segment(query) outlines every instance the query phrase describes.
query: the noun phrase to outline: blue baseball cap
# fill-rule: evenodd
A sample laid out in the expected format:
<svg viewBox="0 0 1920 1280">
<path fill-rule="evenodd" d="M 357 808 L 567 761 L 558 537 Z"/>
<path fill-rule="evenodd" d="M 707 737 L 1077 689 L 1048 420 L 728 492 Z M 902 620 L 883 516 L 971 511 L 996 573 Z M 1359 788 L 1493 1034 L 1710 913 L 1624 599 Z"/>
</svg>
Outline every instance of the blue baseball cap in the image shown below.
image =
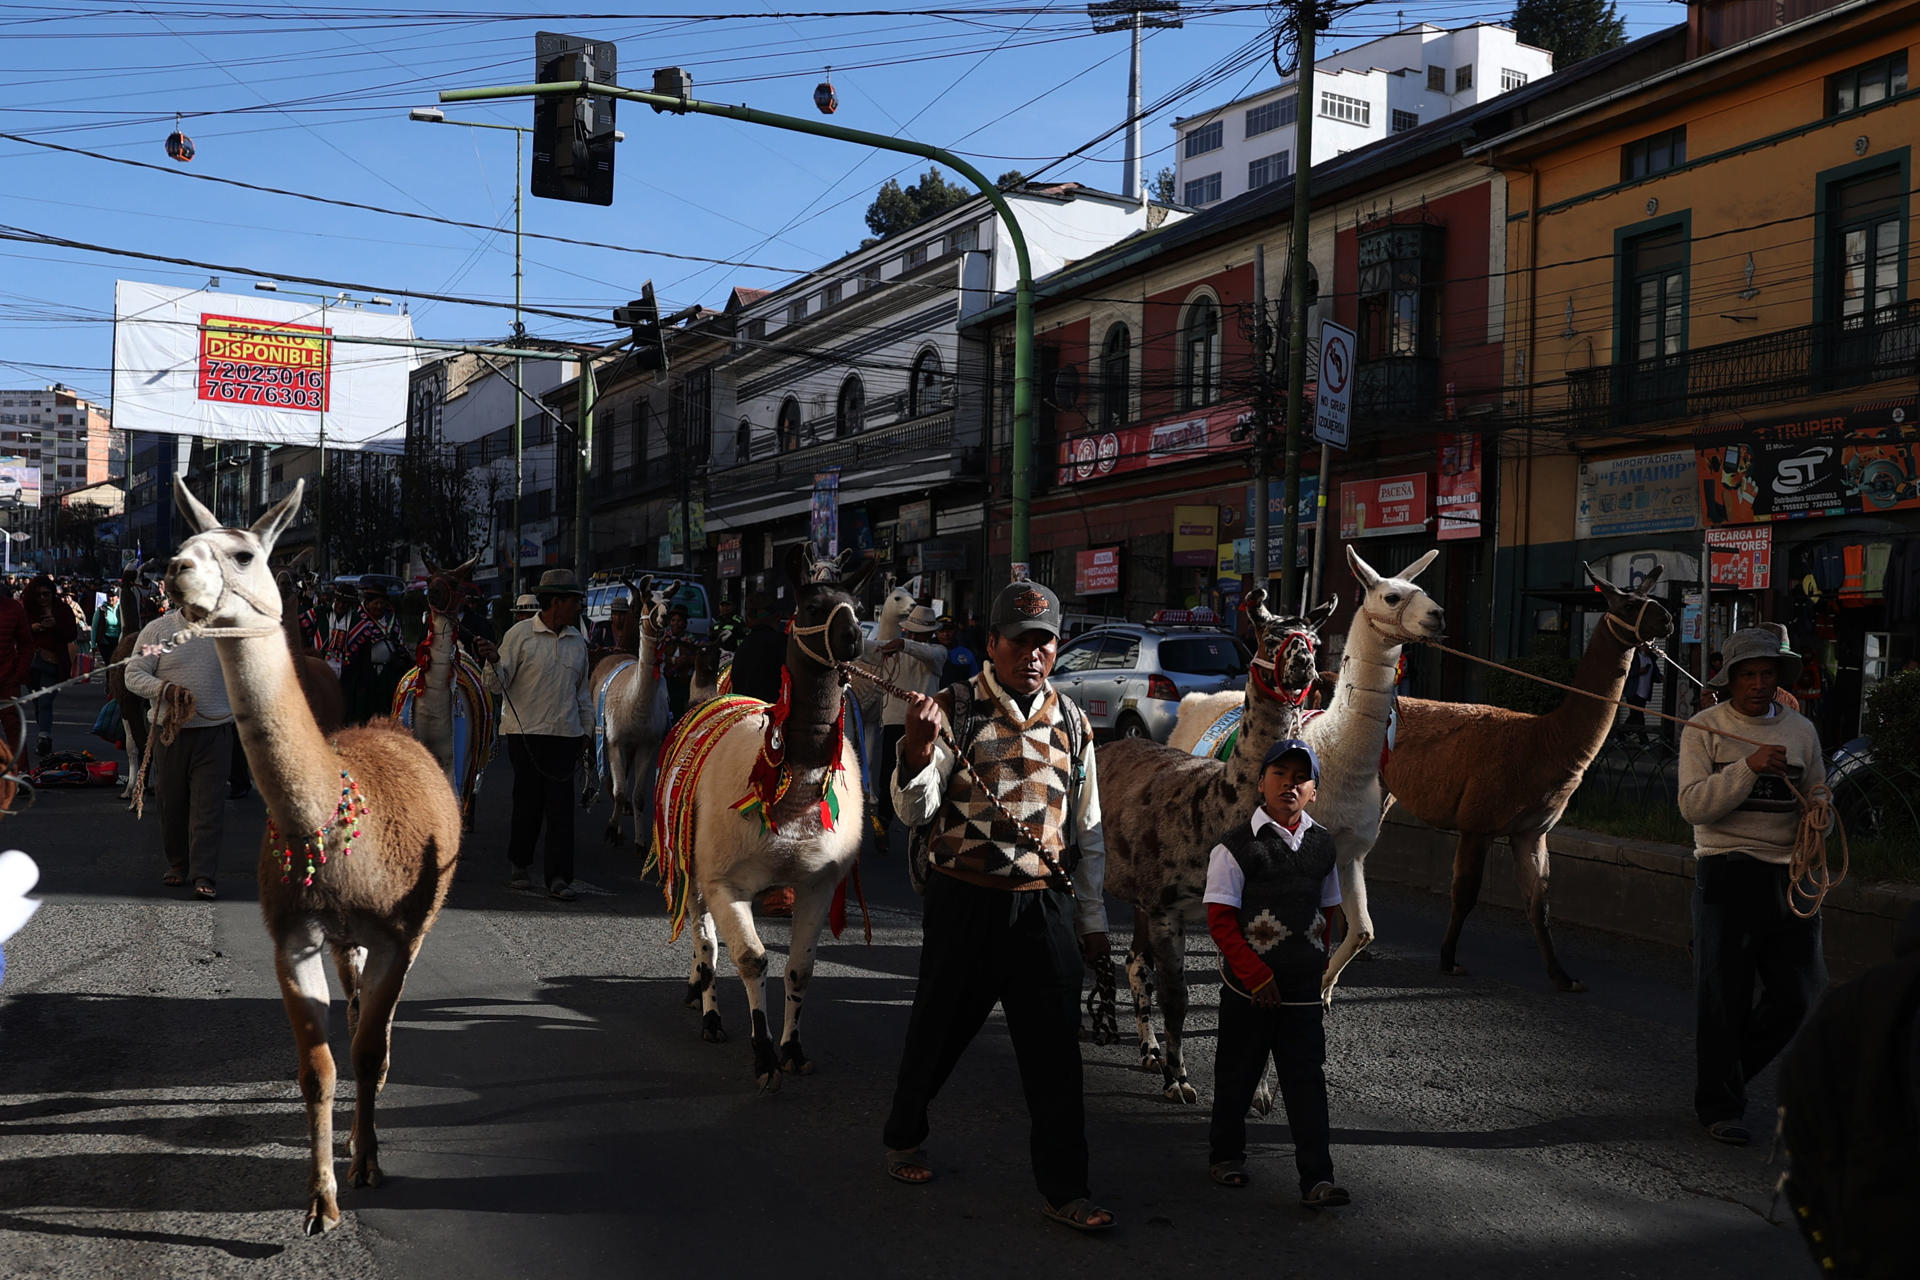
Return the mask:
<svg viewBox="0 0 1920 1280">
<path fill-rule="evenodd" d="M 1309 765 L 1311 780 L 1318 782 L 1320 775 L 1320 766 L 1316 754 L 1311 746 L 1303 740 L 1295 738 L 1277 740 L 1265 754 L 1262 764 L 1262 772 L 1290 754 L 1299 753 L 1305 756 Z"/>
</svg>

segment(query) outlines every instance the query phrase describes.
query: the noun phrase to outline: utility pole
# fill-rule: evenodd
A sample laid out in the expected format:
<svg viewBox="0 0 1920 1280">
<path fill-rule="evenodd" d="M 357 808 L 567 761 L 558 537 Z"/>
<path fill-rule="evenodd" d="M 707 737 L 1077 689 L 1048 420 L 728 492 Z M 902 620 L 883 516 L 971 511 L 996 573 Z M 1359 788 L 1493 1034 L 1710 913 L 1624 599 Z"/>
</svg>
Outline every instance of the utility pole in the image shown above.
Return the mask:
<svg viewBox="0 0 1920 1280">
<path fill-rule="evenodd" d="M 1320 16 L 1316 0 L 1302 0 L 1295 12 L 1298 68 L 1291 260 L 1291 305 L 1285 449 L 1282 586 L 1281 596 L 1288 610 L 1298 606 L 1297 567 L 1299 529 L 1298 510 L 1306 360 L 1309 265 L 1310 177 L 1312 162 L 1312 122 L 1315 104 L 1313 93 L 1315 37 Z"/>
<path fill-rule="evenodd" d="M 1087 13 L 1096 34 L 1125 30 L 1130 33 L 1131 48 L 1126 141 L 1122 192 L 1127 198 L 1145 201 L 1145 185 L 1141 161 L 1142 110 L 1141 105 L 1142 30 L 1146 28 L 1174 29 L 1185 25 L 1176 15 L 1181 8 L 1177 0 L 1106 0 L 1087 5 Z"/>
<path fill-rule="evenodd" d="M 1264 245 L 1256 244 L 1254 261 L 1254 292 L 1257 311 L 1254 333 L 1256 368 L 1254 401 L 1253 454 L 1254 500 L 1252 504 L 1252 582 L 1265 589 L 1270 576 L 1269 451 L 1269 429 L 1271 424 L 1270 329 L 1267 320 L 1266 267 Z"/>
</svg>

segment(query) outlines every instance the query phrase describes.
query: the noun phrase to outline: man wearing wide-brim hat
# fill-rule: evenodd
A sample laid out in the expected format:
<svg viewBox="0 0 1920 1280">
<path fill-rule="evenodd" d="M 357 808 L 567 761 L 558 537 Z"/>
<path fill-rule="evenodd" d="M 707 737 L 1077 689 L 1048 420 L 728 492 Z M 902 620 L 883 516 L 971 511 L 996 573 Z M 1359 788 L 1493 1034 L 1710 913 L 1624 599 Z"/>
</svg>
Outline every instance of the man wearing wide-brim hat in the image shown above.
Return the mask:
<svg viewBox="0 0 1920 1280">
<path fill-rule="evenodd" d="M 882 643 L 870 640 L 865 645 L 867 662 L 895 686 L 928 696 L 940 690 L 940 677 L 947 660 L 947 650 L 934 640 L 939 621 L 931 606 L 917 603 L 901 624 L 902 635 Z M 891 777 L 906 719 L 907 704 L 898 694 L 886 693 L 882 709 L 881 762 L 876 777 Z M 874 796 L 876 808 L 883 821 L 892 817 L 892 805 L 888 787 L 877 787 Z"/>
<path fill-rule="evenodd" d="M 1786 1046 L 1827 983 L 1820 917 L 1796 914 L 1789 865 L 1802 817 L 1799 795 L 1824 779 L 1824 759 L 1812 722 L 1779 702 L 1778 693 L 1798 679 L 1803 664 L 1770 629 L 1760 627 L 1738 630 L 1723 643 L 1723 666 L 1707 683 L 1720 700 L 1693 717 L 1681 734 L 1679 813 L 1693 826 L 1696 861 L 1692 911 L 1696 1007 L 1696 1116 L 1712 1138 L 1735 1146 L 1751 1140 L 1744 1121 L 1747 1084 Z"/>
<path fill-rule="evenodd" d="M 511 626 L 498 645 L 476 639 L 474 648 L 485 664 L 483 675 L 487 688 L 503 698 L 501 727 L 514 773 L 512 813 L 506 850 L 511 867 L 510 888 L 531 888 L 529 872 L 536 843 L 545 827 L 543 882 L 551 898 L 574 901 L 574 771 L 593 720 L 588 645 L 579 625 L 585 594 L 571 570 L 546 570 L 533 591 L 540 612 Z"/>
</svg>

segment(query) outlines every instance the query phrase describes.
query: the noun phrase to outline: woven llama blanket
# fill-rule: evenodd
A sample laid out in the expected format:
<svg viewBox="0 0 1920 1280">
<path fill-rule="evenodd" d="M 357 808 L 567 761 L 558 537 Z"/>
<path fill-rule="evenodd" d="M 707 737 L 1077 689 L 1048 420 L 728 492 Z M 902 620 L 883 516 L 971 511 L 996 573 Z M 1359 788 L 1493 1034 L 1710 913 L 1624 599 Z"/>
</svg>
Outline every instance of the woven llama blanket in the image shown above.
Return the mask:
<svg viewBox="0 0 1920 1280">
<path fill-rule="evenodd" d="M 497 743 L 497 728 L 492 700 L 483 686 L 480 666 L 463 650 L 457 654 L 453 672 L 454 777 L 459 780 L 459 793 L 463 814 L 470 808 L 482 771 L 493 758 Z M 396 687 L 391 712 L 393 719 L 412 733 L 416 698 L 425 687 L 426 669 L 418 665 L 407 672 Z"/>
</svg>

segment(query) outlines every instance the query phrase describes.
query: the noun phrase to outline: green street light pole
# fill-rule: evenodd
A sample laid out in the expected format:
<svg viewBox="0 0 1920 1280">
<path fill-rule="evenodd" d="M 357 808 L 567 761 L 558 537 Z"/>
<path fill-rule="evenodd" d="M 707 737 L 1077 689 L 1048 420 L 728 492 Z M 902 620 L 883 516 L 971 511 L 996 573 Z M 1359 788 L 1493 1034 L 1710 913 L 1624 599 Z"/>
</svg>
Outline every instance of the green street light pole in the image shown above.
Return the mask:
<svg viewBox="0 0 1920 1280">
<path fill-rule="evenodd" d="M 661 111 L 710 115 L 912 155 L 945 164 L 975 184 L 995 208 L 1007 230 L 1016 256 L 1013 472 L 1011 502 L 1011 558 L 1015 564 L 1028 564 L 1032 478 L 1032 373 L 1034 328 L 1031 266 L 1026 241 L 1012 209 L 997 186 L 972 165 L 951 152 L 935 146 L 823 122 L 758 110 L 747 106 L 711 103 L 681 96 L 580 81 L 569 81 L 442 91 L 437 97 L 443 103 L 486 101 L 512 97 L 577 96 L 605 97 L 643 103 Z"/>
</svg>

